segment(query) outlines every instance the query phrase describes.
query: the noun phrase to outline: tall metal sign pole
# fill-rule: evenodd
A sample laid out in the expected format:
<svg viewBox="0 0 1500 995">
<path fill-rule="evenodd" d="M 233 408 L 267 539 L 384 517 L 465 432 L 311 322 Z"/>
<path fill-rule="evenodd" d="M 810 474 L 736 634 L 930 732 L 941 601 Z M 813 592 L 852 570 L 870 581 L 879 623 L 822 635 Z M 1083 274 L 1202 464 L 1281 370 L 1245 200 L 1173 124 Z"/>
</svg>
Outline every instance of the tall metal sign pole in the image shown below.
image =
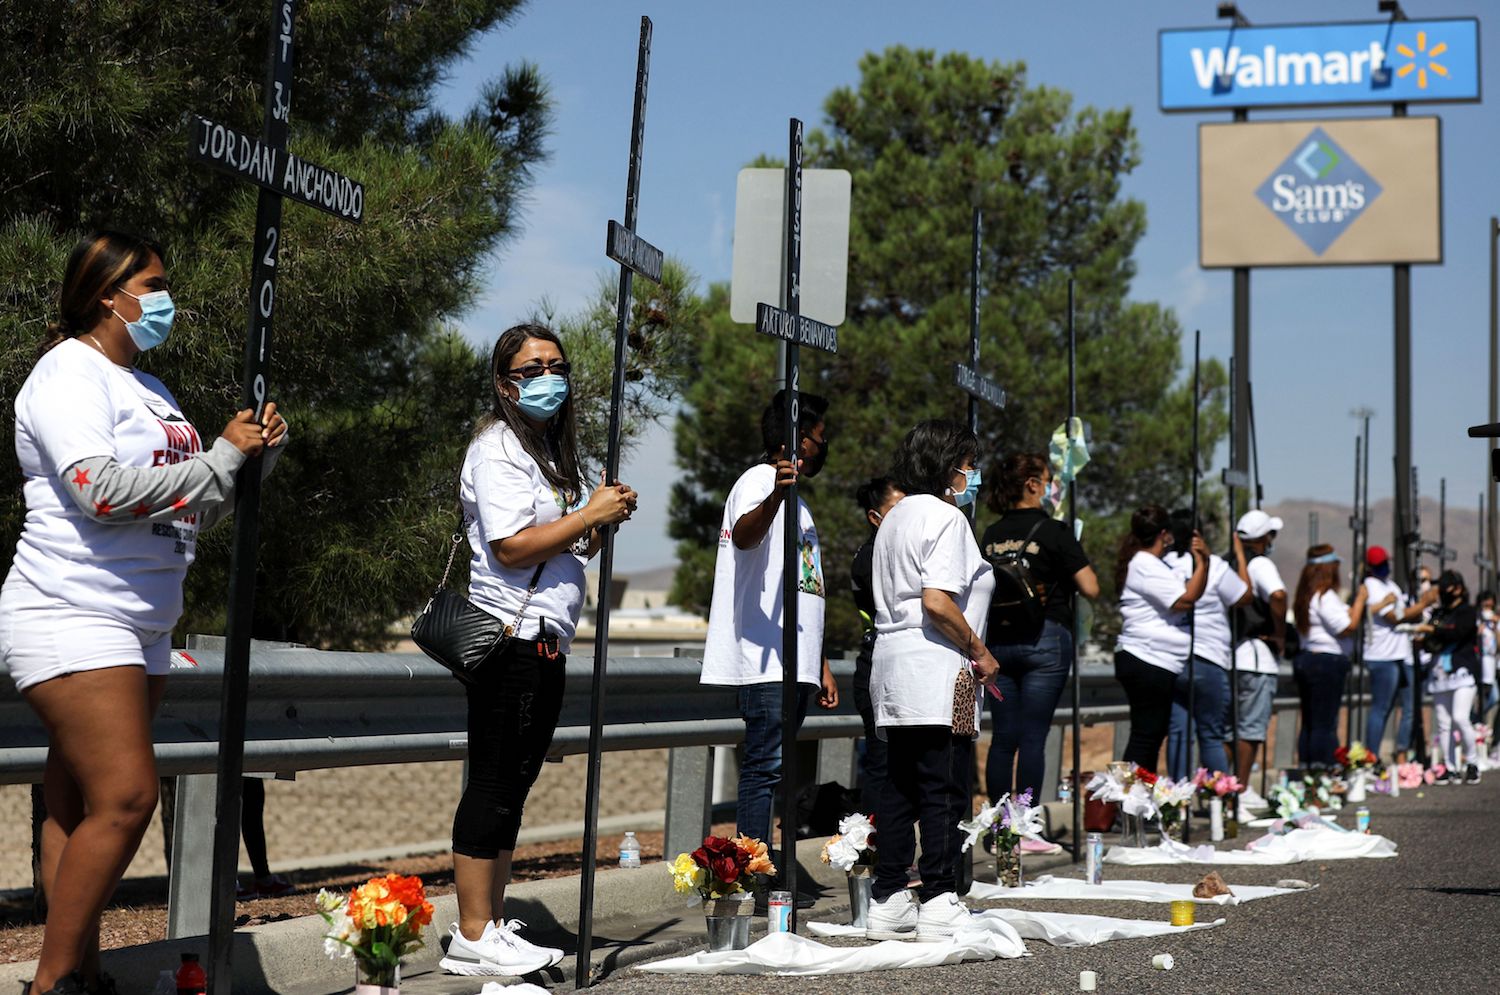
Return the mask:
<svg viewBox="0 0 1500 995">
<path fill-rule="evenodd" d="M 789 151 L 784 202 L 785 220 L 783 307 L 760 302 L 757 307 L 756 331 L 784 342 L 783 360 L 785 437 L 784 448 L 787 459 L 796 460 L 800 449 L 799 411 L 800 347 L 805 345 L 837 353 L 837 327 L 800 315 L 802 238 L 803 154 L 803 122 L 795 117 L 789 121 Z M 798 488 L 795 482 L 786 491 L 783 510 L 782 775 L 782 845 L 779 868 L 784 889 L 796 896 L 797 761 L 796 757 L 798 676 L 798 605 L 801 537 Z M 797 915 L 794 900 L 791 912 L 791 928 L 795 932 Z"/>
<path fill-rule="evenodd" d="M 1489 240 L 1490 260 L 1489 283 L 1489 420 L 1492 425 L 1500 421 L 1500 217 L 1492 216 L 1489 220 Z M 1493 437 L 1486 443 L 1490 462 L 1487 466 L 1487 527 L 1488 545 L 1481 545 L 1480 556 L 1486 559 L 1491 585 L 1497 581 L 1496 564 L 1500 562 L 1500 545 L 1497 541 L 1497 532 L 1500 528 L 1500 510 L 1497 506 L 1497 478 L 1493 471 L 1497 442 Z"/>
<path fill-rule="evenodd" d="M 1415 509 L 1415 495 L 1406 491 L 1410 483 L 1412 466 L 1411 433 L 1411 264 L 1397 262 L 1393 267 L 1394 389 L 1396 503 Z M 1400 541 L 1401 526 L 1398 522 L 1394 529 L 1396 540 L 1393 550 L 1397 558 L 1392 571 L 1398 576 L 1407 576 L 1413 565 L 1406 559 L 1406 545 Z M 1393 107 L 1393 117 L 1407 117 L 1407 104 L 1395 103 Z"/>
<path fill-rule="evenodd" d="M 633 299 L 633 277 L 636 273 L 656 283 L 660 283 L 665 254 L 636 234 L 650 57 L 653 26 L 648 16 L 641 19 L 623 225 L 610 220 L 606 234 L 606 256 L 620 264 L 606 459 L 604 478 L 608 486 L 618 483 L 626 346 Z M 594 664 L 591 687 L 590 720 L 578 940 L 575 965 L 575 986 L 580 989 L 591 985 L 592 926 L 602 762 L 604 679 L 607 667 L 612 596 L 614 528 L 603 529 L 603 543 L 600 550 Z"/>
<path fill-rule="evenodd" d="M 322 167 L 300 160 L 286 150 L 291 99 L 295 0 L 277 0 L 272 4 L 262 137 L 258 140 L 201 117 L 195 118 L 189 148 L 189 157 L 259 186 L 244 368 L 243 403 L 261 415 L 267 399 L 279 249 L 283 240 L 281 223 L 282 197 L 288 196 L 352 222 L 362 221 L 364 193 L 360 184 Z M 214 995 L 229 995 L 232 983 L 232 944 L 239 849 L 241 793 L 261 485 L 261 461 L 259 457 L 246 461 L 237 478 L 219 739 L 213 886 L 210 907 L 209 991 Z"/>
</svg>

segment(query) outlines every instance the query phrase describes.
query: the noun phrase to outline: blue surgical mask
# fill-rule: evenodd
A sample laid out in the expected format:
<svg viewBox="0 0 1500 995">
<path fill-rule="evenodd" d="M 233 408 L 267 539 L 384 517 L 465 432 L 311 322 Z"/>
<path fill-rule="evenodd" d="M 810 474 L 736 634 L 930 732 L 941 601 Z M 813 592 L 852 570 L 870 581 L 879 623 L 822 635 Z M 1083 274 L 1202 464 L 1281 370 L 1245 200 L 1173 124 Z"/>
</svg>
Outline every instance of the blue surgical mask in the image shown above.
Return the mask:
<svg viewBox="0 0 1500 995">
<path fill-rule="evenodd" d="M 966 480 L 966 486 L 964 492 L 954 492 L 956 506 L 963 507 L 972 504 L 977 498 L 982 481 L 981 471 L 977 469 L 959 471 L 964 473 Z"/>
<path fill-rule="evenodd" d="M 569 391 L 569 383 L 567 378 L 556 374 L 546 374 L 521 380 L 518 385 L 518 406 L 527 416 L 539 421 L 549 420 L 559 409 L 567 398 Z"/>
<path fill-rule="evenodd" d="M 132 341 L 140 351 L 148 350 L 165 342 L 171 332 L 176 307 L 167 291 L 154 291 L 138 296 L 122 289 L 119 291 L 137 300 L 143 313 L 137 321 L 127 321 L 116 312 L 111 312 L 124 323 Z"/>
</svg>

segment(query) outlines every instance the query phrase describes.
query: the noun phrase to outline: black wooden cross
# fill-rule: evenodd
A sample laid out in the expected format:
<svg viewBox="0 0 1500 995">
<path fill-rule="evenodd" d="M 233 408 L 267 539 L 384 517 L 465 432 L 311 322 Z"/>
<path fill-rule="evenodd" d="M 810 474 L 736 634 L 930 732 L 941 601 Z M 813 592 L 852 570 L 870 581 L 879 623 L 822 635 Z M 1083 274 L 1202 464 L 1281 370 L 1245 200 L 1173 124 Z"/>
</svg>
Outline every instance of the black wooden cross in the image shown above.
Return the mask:
<svg viewBox="0 0 1500 995">
<path fill-rule="evenodd" d="M 803 172 L 803 122 L 794 118 L 789 122 L 789 153 L 784 201 L 785 230 L 783 307 L 760 302 L 757 307 L 756 332 L 783 340 L 785 345 L 784 372 L 785 457 L 795 461 L 800 448 L 799 416 L 800 346 L 806 345 L 836 354 L 838 343 L 838 328 L 800 314 Z M 782 846 L 780 857 L 782 888 L 793 894 L 790 928 L 796 930 L 797 865 L 796 860 L 797 795 L 796 710 L 798 691 L 798 596 L 800 573 L 800 522 L 798 490 L 795 481 L 786 491 L 783 513 L 782 770 Z"/>
<path fill-rule="evenodd" d="M 982 212 L 975 207 L 972 217 L 970 335 L 970 352 L 968 365 L 958 363 L 954 365 L 954 383 L 969 395 L 968 414 L 969 429 L 977 436 L 979 420 L 979 402 L 983 401 L 1001 410 L 1006 404 L 1006 391 L 979 372 L 980 352 L 980 324 L 982 237 Z M 977 514 L 977 509 L 971 508 L 971 517 Z"/>
<path fill-rule="evenodd" d="M 272 11 L 262 137 L 255 139 L 202 117 L 196 117 L 189 146 L 189 157 L 259 186 L 243 382 L 244 404 L 261 414 L 267 397 L 283 196 L 357 223 L 363 218 L 364 192 L 362 185 L 330 170 L 297 158 L 286 149 L 291 102 L 294 0 L 274 0 Z M 241 794 L 261 482 L 261 459 L 247 460 L 237 479 L 220 725 L 208 976 L 211 995 L 229 995 L 232 984 L 232 945 L 239 847 Z"/>
<path fill-rule="evenodd" d="M 606 241 L 606 255 L 620 264 L 620 272 L 605 477 L 608 484 L 618 483 L 626 345 L 632 301 L 634 273 L 660 284 L 664 254 L 636 234 L 637 215 L 653 22 L 643 15 L 641 22 L 625 208 L 623 225 L 609 220 Z M 575 987 L 580 989 L 591 985 L 592 922 L 601 774 L 604 679 L 607 665 L 614 545 L 613 529 L 604 529 L 599 562 L 599 583 L 596 601 L 595 654 L 591 696 L 585 819 L 578 939 L 575 966 Z"/>
</svg>

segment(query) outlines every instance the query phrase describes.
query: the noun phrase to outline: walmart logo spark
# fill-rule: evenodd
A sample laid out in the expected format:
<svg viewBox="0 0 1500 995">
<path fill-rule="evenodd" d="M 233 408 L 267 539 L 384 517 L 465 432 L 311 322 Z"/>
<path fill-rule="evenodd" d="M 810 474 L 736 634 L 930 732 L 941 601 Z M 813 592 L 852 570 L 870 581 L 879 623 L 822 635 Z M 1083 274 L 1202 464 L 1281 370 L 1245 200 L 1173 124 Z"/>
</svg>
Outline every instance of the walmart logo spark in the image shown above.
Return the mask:
<svg viewBox="0 0 1500 995">
<path fill-rule="evenodd" d="M 1321 256 L 1382 192 L 1382 186 L 1329 137 L 1320 126 L 1315 128 L 1256 190 L 1256 196 L 1315 254 Z"/>
<path fill-rule="evenodd" d="M 1417 34 L 1417 48 L 1415 52 L 1405 43 L 1397 44 L 1394 50 L 1409 61 L 1396 70 L 1396 76 L 1405 80 L 1414 70 L 1417 74 L 1417 84 L 1419 89 L 1426 89 L 1428 85 L 1428 71 L 1447 78 L 1449 74 L 1447 68 L 1434 60 L 1448 49 L 1447 42 L 1439 42 L 1429 51 L 1427 47 L 1427 33 L 1420 30 Z"/>
</svg>

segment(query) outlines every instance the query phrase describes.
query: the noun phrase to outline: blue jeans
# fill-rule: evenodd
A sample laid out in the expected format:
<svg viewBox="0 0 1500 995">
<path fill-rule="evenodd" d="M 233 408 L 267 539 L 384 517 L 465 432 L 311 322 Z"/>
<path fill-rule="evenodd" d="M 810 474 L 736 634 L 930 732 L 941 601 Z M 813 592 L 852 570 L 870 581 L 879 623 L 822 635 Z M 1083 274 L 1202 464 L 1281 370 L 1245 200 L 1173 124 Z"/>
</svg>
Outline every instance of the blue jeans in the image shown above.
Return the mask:
<svg viewBox="0 0 1500 995">
<path fill-rule="evenodd" d="M 1200 657 L 1194 658 L 1193 724 L 1199 746 L 1199 763 L 1209 771 L 1233 771 L 1225 749 L 1227 730 L 1226 720 L 1229 704 L 1229 673 L 1216 664 Z M 1176 678 L 1167 744 L 1169 776 L 1179 780 L 1190 776 L 1187 731 L 1189 679 L 1185 668 Z"/>
<path fill-rule="evenodd" d="M 1409 750 L 1411 736 L 1414 682 L 1413 666 L 1410 661 L 1396 660 L 1366 660 L 1365 665 L 1369 673 L 1371 686 L 1371 704 L 1366 723 L 1363 744 L 1376 753 L 1380 751 L 1385 729 L 1391 713 L 1399 702 L 1401 712 L 1393 749 L 1398 752 Z"/>
<path fill-rule="evenodd" d="M 745 723 L 745 744 L 739 772 L 736 815 L 738 833 L 765 841 L 771 840 L 771 817 L 774 793 L 781 782 L 782 725 L 781 720 L 782 684 L 778 681 L 742 686 L 737 693 L 740 714 Z M 795 721 L 799 731 L 806 714 L 811 690 L 811 685 L 798 684 L 798 703 Z"/>
<path fill-rule="evenodd" d="M 1305 767 L 1315 764 L 1333 765 L 1339 741 L 1338 718 L 1350 665 L 1349 658 L 1340 654 L 1304 653 L 1296 657 L 1293 664 L 1294 678 L 1299 691 L 1301 720 L 1298 742 L 1299 765 Z"/>
<path fill-rule="evenodd" d="M 988 647 L 1001 667 L 995 685 L 1005 699 L 997 702 L 990 694 L 983 694 L 992 720 L 992 737 L 986 765 L 986 792 L 994 802 L 1005 794 L 1033 789 L 1033 798 L 1039 805 L 1045 769 L 1045 742 L 1072 663 L 1072 635 L 1064 626 L 1047 619 L 1034 643 L 999 644 Z"/>
</svg>

